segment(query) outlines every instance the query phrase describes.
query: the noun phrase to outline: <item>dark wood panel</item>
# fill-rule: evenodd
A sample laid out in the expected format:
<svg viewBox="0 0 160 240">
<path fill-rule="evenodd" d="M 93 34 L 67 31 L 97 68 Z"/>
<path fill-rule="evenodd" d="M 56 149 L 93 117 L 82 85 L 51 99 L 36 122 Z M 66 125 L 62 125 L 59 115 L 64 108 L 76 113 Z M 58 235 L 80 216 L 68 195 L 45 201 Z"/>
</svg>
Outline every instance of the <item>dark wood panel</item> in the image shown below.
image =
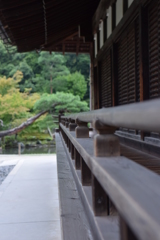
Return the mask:
<svg viewBox="0 0 160 240">
<path fill-rule="evenodd" d="M 101 89 L 100 95 L 101 103 L 101 107 L 111 107 L 112 105 L 112 87 L 111 70 L 111 53 L 109 50 L 107 53 L 105 52 L 103 60 L 101 62 L 101 81 L 100 79 Z"/>
<path fill-rule="evenodd" d="M 139 36 L 138 21 L 135 21 L 135 22 L 132 26 L 126 33 L 119 41 L 117 44 L 117 56 L 118 74 L 117 79 L 118 77 L 118 105 L 124 105 L 122 104 L 132 103 L 140 100 L 139 75 L 140 68 L 139 70 L 140 59 L 139 61 L 140 56 L 139 51 L 140 51 L 139 44 Z"/>
<path fill-rule="evenodd" d="M 149 9 L 148 13 L 149 27 L 149 98 L 151 99 L 155 98 L 160 97 L 160 2 L 158 1 L 154 1 L 149 5 L 148 9 Z"/>
</svg>

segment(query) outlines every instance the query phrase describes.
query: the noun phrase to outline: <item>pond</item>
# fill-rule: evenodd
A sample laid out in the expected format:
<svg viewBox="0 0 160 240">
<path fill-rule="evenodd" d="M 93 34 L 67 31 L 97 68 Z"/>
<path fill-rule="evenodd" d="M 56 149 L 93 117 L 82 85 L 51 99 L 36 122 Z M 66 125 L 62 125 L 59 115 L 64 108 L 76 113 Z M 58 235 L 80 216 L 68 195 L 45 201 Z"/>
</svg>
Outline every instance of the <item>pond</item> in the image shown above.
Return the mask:
<svg viewBox="0 0 160 240">
<path fill-rule="evenodd" d="M 38 146 L 36 147 L 26 148 L 22 148 L 21 150 L 21 154 L 55 154 L 56 152 L 56 148 L 55 146 L 41 147 L 43 146 L 39 147 Z M 18 154 L 18 148 L 7 148 L 5 149 L 4 149 L 0 151 L 0 155 L 3 154 Z"/>
</svg>

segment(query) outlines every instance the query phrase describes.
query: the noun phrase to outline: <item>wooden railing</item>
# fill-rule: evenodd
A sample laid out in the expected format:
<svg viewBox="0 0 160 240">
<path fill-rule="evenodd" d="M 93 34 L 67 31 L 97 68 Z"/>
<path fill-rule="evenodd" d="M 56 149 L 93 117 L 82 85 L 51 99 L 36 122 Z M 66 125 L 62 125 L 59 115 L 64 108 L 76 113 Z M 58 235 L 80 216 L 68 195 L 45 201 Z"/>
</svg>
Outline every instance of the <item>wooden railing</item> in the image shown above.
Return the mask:
<svg viewBox="0 0 160 240">
<path fill-rule="evenodd" d="M 160 183 L 160 177 L 156 174 L 121 155 L 118 137 L 113 134 L 118 127 L 124 127 L 139 130 L 160 132 L 160 100 L 154 100 L 141 103 L 128 105 L 124 106 L 98 110 L 85 113 L 81 113 L 67 116 L 60 117 L 60 132 L 68 149 L 71 154 L 71 158 L 74 162 L 75 170 L 80 177 L 82 186 L 89 186 L 92 192 L 91 197 L 87 197 L 88 193 L 86 191 L 86 198 L 92 199 L 91 207 L 95 216 L 100 216 L 102 221 L 106 221 L 106 226 L 98 227 L 99 218 L 95 218 L 95 227 L 98 232 L 97 239 L 149 240 L 156 240 L 160 239 L 160 193 L 159 189 Z M 111 232 L 107 226 L 111 212 L 111 205 L 115 208 L 120 220 L 119 231 Z M 89 138 L 89 132 L 88 123 L 92 123 L 92 126 L 99 132 L 93 138 Z"/>
</svg>

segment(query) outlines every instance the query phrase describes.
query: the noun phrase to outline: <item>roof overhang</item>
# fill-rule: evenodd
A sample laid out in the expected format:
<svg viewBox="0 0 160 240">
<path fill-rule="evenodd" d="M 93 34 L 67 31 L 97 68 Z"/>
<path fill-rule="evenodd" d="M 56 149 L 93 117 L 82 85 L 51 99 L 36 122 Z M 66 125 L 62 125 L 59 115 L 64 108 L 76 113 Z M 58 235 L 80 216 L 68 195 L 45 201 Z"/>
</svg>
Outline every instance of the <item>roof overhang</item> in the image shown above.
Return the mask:
<svg viewBox="0 0 160 240">
<path fill-rule="evenodd" d="M 90 52 L 90 42 L 92 42 L 92 18 L 99 4 L 100 0 L 68 0 L 70 1 L 62 0 L 57 1 L 53 0 L 10 0 L 0 0 L 0 19 L 2 23 L 9 40 L 12 44 L 17 46 L 19 52 L 31 51 L 36 49 L 41 51 L 41 49 L 50 51 L 83 52 Z"/>
</svg>

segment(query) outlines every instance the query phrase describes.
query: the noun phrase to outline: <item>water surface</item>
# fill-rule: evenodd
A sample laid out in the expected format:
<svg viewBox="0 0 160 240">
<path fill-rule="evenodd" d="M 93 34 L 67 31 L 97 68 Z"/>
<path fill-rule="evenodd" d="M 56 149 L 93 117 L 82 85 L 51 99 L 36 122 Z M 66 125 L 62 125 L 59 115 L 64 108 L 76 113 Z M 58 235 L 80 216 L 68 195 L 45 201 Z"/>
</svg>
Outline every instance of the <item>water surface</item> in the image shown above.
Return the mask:
<svg viewBox="0 0 160 240">
<path fill-rule="evenodd" d="M 21 154 L 52 154 L 56 153 L 56 148 L 55 146 L 49 147 L 41 147 L 43 146 L 39 147 L 25 148 L 23 148 L 21 150 Z M 2 149 L 2 153 L 1 151 L 0 154 L 18 154 L 18 148 L 8 148 L 3 150 Z"/>
</svg>

